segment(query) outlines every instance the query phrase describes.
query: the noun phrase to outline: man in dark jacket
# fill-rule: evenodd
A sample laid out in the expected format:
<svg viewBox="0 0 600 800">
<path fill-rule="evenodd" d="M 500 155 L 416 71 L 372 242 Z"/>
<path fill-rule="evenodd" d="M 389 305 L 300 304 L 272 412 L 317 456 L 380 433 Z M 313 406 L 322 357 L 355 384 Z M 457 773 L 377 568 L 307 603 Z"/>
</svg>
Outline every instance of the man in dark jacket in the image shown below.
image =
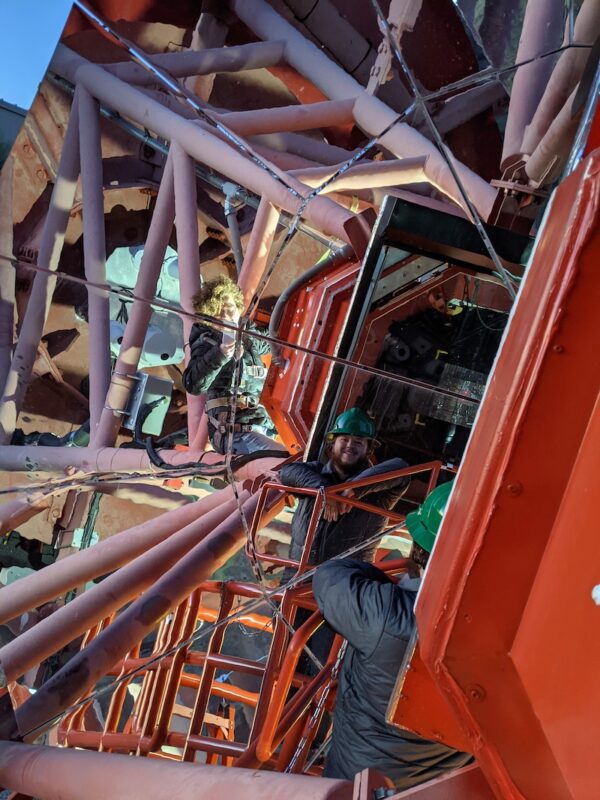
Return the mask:
<svg viewBox="0 0 600 800">
<path fill-rule="evenodd" d="M 267 435 L 272 428 L 272 423 L 265 408 L 259 402 L 267 371 L 260 357 L 269 351 L 268 343 L 246 334 L 242 335 L 242 342 L 237 353 L 233 329 L 222 330 L 207 323 L 195 323 L 190 334 L 190 359 L 183 376 L 184 387 L 189 394 L 207 394 L 206 408 L 210 440 L 215 450 L 223 455 L 227 447 L 229 411 L 234 399 L 234 385 L 237 361 L 241 358 L 241 376 L 236 395 L 236 406 L 233 430 L 233 451 L 239 454 L 262 450 L 279 450 L 285 453 L 285 448 Z M 197 312 L 237 326 L 243 309 L 243 295 L 238 286 L 228 278 L 224 277 L 204 284 L 193 300 Z M 256 330 L 253 326 L 249 326 L 248 331 Z"/>
<path fill-rule="evenodd" d="M 329 445 L 328 459 L 325 465 L 317 461 L 304 463 L 298 462 L 283 466 L 278 477 L 284 485 L 295 488 L 325 489 L 344 482 L 366 478 L 398 470 L 408 465 L 398 457 L 369 468 L 368 458 L 372 452 L 375 441 L 375 429 L 372 420 L 359 408 L 351 408 L 339 415 L 327 437 Z M 377 514 L 348 506 L 332 500 L 327 503 L 317 526 L 308 563 L 320 563 L 384 531 L 386 518 Z M 353 490 L 346 490 L 345 494 L 390 511 L 406 490 L 410 480 L 404 476 L 389 479 Z M 298 505 L 292 521 L 292 539 L 289 558 L 300 561 L 315 500 L 313 496 L 299 495 Z M 366 560 L 372 560 L 378 543 L 373 541 L 359 556 Z"/>
<path fill-rule="evenodd" d="M 404 575 L 397 585 L 373 565 L 351 559 L 329 561 L 318 568 L 313 579 L 313 592 L 325 620 L 348 641 L 338 686 L 332 740 L 324 771 L 324 776 L 351 779 L 364 768 L 373 768 L 392 779 L 398 790 L 404 790 L 469 763 L 471 756 L 397 728 L 386 722 L 387 707 L 406 651 L 415 629 L 414 606 L 421 578 Z M 427 560 L 449 495 L 450 484 L 444 484 L 431 493 L 419 510 L 407 516 L 407 526 L 414 540 L 411 556 L 415 568 L 410 572 L 420 576 Z"/>
</svg>

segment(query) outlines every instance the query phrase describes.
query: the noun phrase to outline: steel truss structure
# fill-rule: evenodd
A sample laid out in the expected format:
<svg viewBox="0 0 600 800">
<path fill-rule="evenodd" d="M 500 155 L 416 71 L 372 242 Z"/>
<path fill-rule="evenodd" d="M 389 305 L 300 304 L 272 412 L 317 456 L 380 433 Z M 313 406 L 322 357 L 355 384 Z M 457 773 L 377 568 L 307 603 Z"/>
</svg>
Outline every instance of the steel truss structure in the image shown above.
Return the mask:
<svg viewBox="0 0 600 800">
<path fill-rule="evenodd" d="M 256 537 L 282 512 L 287 496 L 272 476 L 284 459 L 270 457 L 241 462 L 232 454 L 235 398 L 226 456 L 208 451 L 204 397 L 185 397 L 188 448 L 124 449 L 120 433 L 136 383 L 152 313 L 156 308 L 180 315 L 185 343 L 197 315 L 191 300 L 207 271 L 200 249 L 202 210 L 222 201 L 225 248 L 247 305 L 238 327 L 211 320 L 235 335 L 267 338 L 275 350 L 264 399 L 293 459 L 316 447 L 317 434 L 337 404 L 355 400 L 368 377 L 477 406 L 477 416 L 417 608 L 419 643 L 402 690 L 415 704 L 397 704 L 391 721 L 413 731 L 436 734 L 474 754 L 477 764 L 397 797 L 591 798 L 598 795 L 597 743 L 583 734 L 597 723 L 597 648 L 587 633 L 597 627 L 598 582 L 593 513 L 598 471 L 598 366 L 587 357 L 596 344 L 598 161 L 598 72 L 592 49 L 600 24 L 598 3 L 567 4 L 527 0 L 515 60 L 499 65 L 488 55 L 464 3 L 440 2 L 439 16 L 469 52 L 470 66 L 449 64 L 434 89 L 425 81 L 427 57 L 411 54 L 410 35 L 430 10 L 426 0 L 368 4 L 314 3 L 230 0 L 224 13 L 203 9 L 188 46 L 158 53 L 144 50 L 144 3 L 124 25 L 108 0 L 76 3 L 45 84 L 67 109 L 60 150 L 36 143 L 48 191 L 18 214 L 19 140 L 0 180 L 9 225 L 0 222 L 0 292 L 0 465 L 7 475 L 0 524 L 3 535 L 43 517 L 52 530 L 86 530 L 91 494 L 102 493 L 161 508 L 156 514 L 0 589 L 0 625 L 66 595 L 70 601 L 0 648 L 0 783 L 19 797 L 76 798 L 84 796 L 206 797 L 236 792 L 257 796 L 371 797 L 384 779 L 366 770 L 351 782 L 323 779 L 318 727 L 335 706 L 336 674 L 345 650 L 340 636 L 313 678 L 298 667 L 302 654 L 314 659 L 309 640 L 322 623 L 310 590 L 308 554 L 324 500 L 341 496 L 345 483 L 316 496 L 302 561 L 260 550 Z M 367 284 L 386 194 L 470 225 L 481 240 L 486 302 L 498 302 L 509 321 L 482 399 L 409 376 L 382 372 L 369 348 L 392 311 L 458 279 L 481 280 L 453 251 L 428 272 L 411 251 L 380 267 L 381 281 L 408 269 L 415 275 L 362 309 L 368 322 L 350 349 L 349 309 L 360 307 L 359 288 Z M 53 377 L 89 413 L 90 445 L 78 448 L 14 443 L 39 359 L 45 353 Z M 152 208 L 135 286 L 127 292 L 108 281 L 106 220 L 112 184 L 146 190 Z M 64 379 L 43 341 L 60 284 L 87 291 L 89 401 Z M 276 74 L 312 102 L 244 110 L 211 104 L 215 75 L 257 76 Z M 334 19 L 340 42 L 351 28 L 350 17 L 380 32 L 381 46 L 371 54 L 369 80 L 343 62 L 349 53 L 323 42 Z M 491 180 L 478 171 L 471 122 L 506 105 L 503 137 L 494 118 L 487 132 L 499 149 Z M 534 248 L 525 269 L 498 253 L 493 227 L 530 234 Z M 161 271 L 174 229 L 177 241 L 179 304 L 159 297 Z M 22 677 L 81 637 L 77 650 L 31 693 Z M 256 581 L 216 580 L 213 574 L 244 546 Z M 403 471 L 428 492 L 448 465 L 425 456 Z M 111 364 L 110 297 L 128 303 L 118 357 Z M 64 262 L 75 218 L 82 210 L 83 277 Z M 261 658 L 227 652 L 233 630 L 266 640 Z M 225 486 L 186 504 L 193 482 L 216 478 Z M 132 142 L 141 143 L 146 178 L 128 173 Z M 270 568 L 295 568 L 296 576 L 282 587 L 269 587 Z M 91 60 L 86 34 L 105 45 L 108 57 Z M 297 265 L 300 237 L 318 250 Z M 268 334 L 249 331 L 249 323 L 271 317 Z M 387 513 L 393 532 L 401 531 L 404 515 Z M 23 279 L 29 282 L 26 307 L 16 302 Z M 407 565 L 395 560 L 380 562 L 394 575 Z M 381 514 L 382 510 L 348 497 L 347 504 Z M 106 152 L 120 160 L 113 181 Z M 310 616 L 296 629 L 298 608 Z M 27 136 L 43 118 L 31 115 Z"/>
</svg>

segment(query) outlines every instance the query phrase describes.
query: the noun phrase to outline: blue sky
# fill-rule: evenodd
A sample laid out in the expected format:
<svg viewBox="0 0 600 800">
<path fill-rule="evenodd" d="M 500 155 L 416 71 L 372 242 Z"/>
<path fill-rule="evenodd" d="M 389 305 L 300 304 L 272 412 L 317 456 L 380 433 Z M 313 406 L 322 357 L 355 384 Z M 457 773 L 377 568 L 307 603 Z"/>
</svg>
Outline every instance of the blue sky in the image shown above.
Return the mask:
<svg viewBox="0 0 600 800">
<path fill-rule="evenodd" d="M 0 24 L 2 31 L 2 44 L 0 48 L 0 98 L 6 101 L 28 109 L 46 70 L 50 59 L 66 20 L 72 4 L 72 0 L 0 0 Z"/>
</svg>

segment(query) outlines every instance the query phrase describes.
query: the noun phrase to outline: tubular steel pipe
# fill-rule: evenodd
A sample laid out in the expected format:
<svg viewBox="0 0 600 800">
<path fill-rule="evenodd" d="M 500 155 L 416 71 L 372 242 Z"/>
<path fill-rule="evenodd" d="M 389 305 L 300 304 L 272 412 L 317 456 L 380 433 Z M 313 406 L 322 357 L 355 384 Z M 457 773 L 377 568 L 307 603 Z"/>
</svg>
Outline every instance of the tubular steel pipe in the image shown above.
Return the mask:
<svg viewBox="0 0 600 800">
<path fill-rule="evenodd" d="M 44 272 L 37 272 L 34 279 L 25 314 L 13 355 L 10 370 L 3 388 L 0 410 L 0 444 L 6 444 L 11 439 L 28 385 L 56 283 L 56 278 Z M 38 264 L 52 271 L 57 269 L 65 234 L 74 200 L 79 170 L 78 97 L 76 92 L 63 144 L 58 171 L 40 241 Z"/>
<path fill-rule="evenodd" d="M 134 290 L 136 298 L 131 305 L 119 353 L 96 432 L 91 439 L 91 446 L 110 446 L 114 444 L 129 397 L 132 390 L 152 311 L 150 302 L 154 297 L 166 250 L 172 230 L 175 214 L 174 187 L 174 174 L 172 158 L 168 157 L 166 163 Z"/>
<path fill-rule="evenodd" d="M 163 514 L 101 541 L 93 547 L 75 552 L 67 558 L 58 560 L 35 573 L 24 577 L 7 587 L 0 588 L 0 624 L 57 597 L 64 592 L 104 574 L 114 571 L 173 534 L 211 511 L 221 503 L 226 502 L 232 497 L 232 489 L 228 487 L 196 502 Z"/>
<path fill-rule="evenodd" d="M 99 105 L 85 88 L 81 88 L 79 95 L 79 139 L 81 158 L 81 176 L 82 190 L 84 266 L 86 279 L 93 283 L 106 284 L 106 252 L 101 139 Z M 92 439 L 98 425 L 110 382 L 111 369 L 109 295 L 94 288 L 88 287 L 89 350 L 90 412 L 90 436 Z"/>
<path fill-rule="evenodd" d="M 429 181 L 462 207 L 464 203 L 448 165 L 433 143 L 407 124 L 395 123 L 398 113 L 367 92 L 358 82 L 332 61 L 316 46 L 308 40 L 263 0 L 232 0 L 231 7 L 236 14 L 256 35 L 265 40 L 285 40 L 285 61 L 309 79 L 332 100 L 356 99 L 353 112 L 356 123 L 371 136 L 378 136 L 391 125 L 390 130 L 379 139 L 382 145 L 401 158 L 431 156 L 427 163 Z M 489 217 L 496 195 L 495 190 L 481 178 L 461 163 L 454 160 L 455 167 L 468 195 L 484 220 Z"/>
<path fill-rule="evenodd" d="M 164 510 L 170 510 L 190 503 L 189 496 L 174 490 L 155 485 L 146 485 L 141 482 L 130 483 L 104 482 L 98 483 L 93 487 L 94 491 L 130 501 L 137 504 L 142 504 Z"/>
<path fill-rule="evenodd" d="M 313 167 L 321 167 L 323 162 L 305 158 L 301 156 L 281 150 L 275 149 L 260 142 L 252 142 L 253 150 L 262 158 L 271 162 L 281 169 L 289 172 L 293 170 L 301 170 Z"/>
<path fill-rule="evenodd" d="M 172 662 L 167 671 L 158 671 L 154 682 L 152 703 L 149 707 L 147 718 L 141 729 L 142 735 L 138 750 L 138 754 L 146 755 L 151 752 L 161 749 L 167 735 L 172 712 L 176 699 L 185 662 L 187 647 L 178 649 L 172 658 Z M 175 618 L 169 627 L 170 633 L 166 646 L 167 649 L 176 645 L 178 641 L 187 640 L 193 634 L 196 623 L 196 614 L 199 601 L 199 593 L 197 589 L 176 611 Z M 179 626 L 175 625 L 178 615 L 180 617 Z"/>
<path fill-rule="evenodd" d="M 15 330 L 15 280 L 16 274 L 9 262 L 2 260 L 0 264 L 0 388 L 4 388 L 11 366 L 11 356 Z M 13 256 L 13 174 L 14 156 L 9 156 L 2 167 L 0 174 L 0 257 L 9 258 Z"/>
<path fill-rule="evenodd" d="M 424 182 L 426 178 L 428 157 L 410 158 L 393 161 L 364 163 L 353 166 L 322 189 L 323 194 L 364 189 L 371 189 Z M 329 179 L 342 164 L 329 168 L 316 168 L 292 171 L 292 174 L 309 187 L 317 187 Z"/>
<path fill-rule="evenodd" d="M 239 701 L 252 707 L 256 707 L 260 693 L 247 690 L 232 684 L 214 681 L 212 685 L 212 694 L 234 701 Z M 149 672 L 164 665 L 169 667 L 172 662 L 172 658 L 164 658 L 157 664 L 147 664 L 152 656 L 142 658 L 128 656 L 109 670 L 108 675 L 118 675 L 124 672 L 143 669 L 146 664 Z M 217 668 L 226 669 L 262 676 L 265 668 L 255 662 L 257 669 L 251 673 L 246 666 L 242 669 L 235 670 L 236 661 L 234 657 L 215 655 L 207 657 L 202 653 L 198 653 L 202 658 L 196 659 L 193 663 L 202 665 L 206 663 L 215 664 Z M 198 689 L 201 679 L 201 675 L 188 673 L 184 671 L 181 677 L 181 686 Z M 186 659 L 186 664 L 192 663 L 187 654 Z"/>
<path fill-rule="evenodd" d="M 237 510 L 222 523 L 161 577 L 153 586 L 126 609 L 84 649 L 77 654 L 27 701 L 15 711 L 15 720 L 22 738 L 35 738 L 42 729 L 46 729 L 52 724 L 51 720 L 65 710 L 110 670 L 114 663 L 125 656 L 133 643 L 139 641 L 155 628 L 157 621 L 175 607 L 240 548 L 245 535 L 240 512 Z M 251 518 L 258 499 L 252 496 L 243 506 L 244 513 Z M 277 502 L 266 513 L 265 523 L 279 512 L 282 502 Z M 15 733 L 10 720 L 6 720 L 3 733 Z"/>
<path fill-rule="evenodd" d="M 50 506 L 50 496 L 39 493 L 29 495 L 26 501 L 14 499 L 4 503 L 0 506 L 0 536 L 8 533 L 16 528 L 20 525 L 46 509 Z M 3 609 L 0 600 L 0 619 L 2 616 Z M 2 592 L 0 588 L 0 597 Z"/>
<path fill-rule="evenodd" d="M 525 164 L 525 172 L 531 185 L 535 187 L 548 183 L 559 176 L 569 156 L 570 148 L 580 123 L 583 110 L 583 106 L 573 113 L 574 100 L 578 90 L 576 87 Z"/>
<path fill-rule="evenodd" d="M 282 132 L 301 131 L 350 123 L 354 123 L 353 112 L 354 99 L 348 100 L 336 100 L 247 111 L 214 114 L 213 116 L 239 135 L 246 136 Z"/>
<path fill-rule="evenodd" d="M 165 760 L 137 758 L 121 755 L 0 741 L 0 784 L 15 791 L 49 800 L 81 800 L 84 785 L 86 800 L 104 800 L 108 797 L 115 797 L 121 800 L 164 800 L 165 792 L 179 800 L 222 800 L 229 797 L 242 797 L 247 800 L 312 800 L 351 800 L 353 784 L 349 781 L 300 775 L 284 775 L 272 772 L 237 769 L 233 771 L 226 767 L 175 763 Z"/>
<path fill-rule="evenodd" d="M 220 48 L 224 47 L 228 32 L 229 26 L 225 23 L 223 14 L 217 13 L 215 7 L 201 11 L 194 29 L 188 50 L 201 52 L 210 48 Z M 216 76 L 215 72 L 204 76 L 194 76 L 186 78 L 182 83 L 185 89 L 193 93 L 202 100 L 208 101 L 212 92 Z"/>
<path fill-rule="evenodd" d="M 173 535 L 141 554 L 130 563 L 122 567 L 98 584 L 81 594 L 0 649 L 0 687 L 22 676 L 26 671 L 71 642 L 95 623 L 117 610 L 149 587 L 200 541 L 234 512 L 237 506 L 235 499 L 231 498 L 192 522 Z"/>
<path fill-rule="evenodd" d="M 146 451 L 132 448 L 63 448 L 40 446 L 18 446 L 0 446 L 0 468 L 12 471 L 25 471 L 35 464 L 35 470 L 50 472 L 72 468 L 88 473 L 125 472 L 143 472 L 154 473 L 157 468 L 151 461 Z M 164 462 L 175 467 L 197 460 L 198 466 L 219 464 L 223 464 L 223 456 L 214 452 L 200 453 L 192 451 L 159 450 L 158 454 Z M 270 470 L 282 462 L 279 458 L 260 458 L 246 464 L 235 472 L 240 478 L 253 477 L 263 474 L 260 470 Z"/>
<path fill-rule="evenodd" d="M 217 655 L 207 657 L 206 654 L 196 651 L 192 651 L 188 653 L 188 663 L 199 666 L 203 666 L 205 662 L 216 664 L 221 669 L 234 671 L 259 677 L 263 677 L 265 669 L 264 665 L 241 657 L 223 654 L 221 653 Z"/>
<path fill-rule="evenodd" d="M 277 171 L 274 166 L 267 164 L 269 170 L 222 141 L 215 135 L 165 108 L 133 87 L 125 84 L 101 68 L 78 56 L 63 45 L 58 45 L 51 67 L 63 77 L 73 82 L 80 82 L 104 103 L 131 119 L 140 120 L 159 136 L 171 141 L 178 140 L 189 155 L 235 180 L 240 180 L 253 192 L 268 199 L 276 205 L 293 214 L 297 212 L 301 204 L 302 184 Z M 304 210 L 304 216 L 322 230 L 347 242 L 349 238 L 344 226 L 355 217 L 327 198 L 314 197 Z"/>
<path fill-rule="evenodd" d="M 285 132 L 276 134 L 266 134 L 249 137 L 252 144 L 260 144 L 265 148 L 269 148 L 282 154 L 293 155 L 319 164 L 334 165 L 345 162 L 353 157 L 359 151 L 355 150 L 351 151 L 307 136 L 291 132 Z"/>
<path fill-rule="evenodd" d="M 542 98 L 524 135 L 522 149 L 524 153 L 531 154 L 537 147 L 555 119 L 567 103 L 568 98 L 582 77 L 584 69 L 590 55 L 590 50 L 582 47 L 574 47 L 562 53 L 548 81 Z M 595 0 L 584 0 L 576 19 L 573 38 L 573 44 L 592 46 L 600 28 L 600 4 Z M 562 45 L 569 45 L 568 31 Z"/>
<path fill-rule="evenodd" d="M 148 57 L 156 67 L 166 70 L 172 77 L 185 77 L 211 74 L 217 72 L 235 72 L 273 66 L 281 61 L 284 51 L 284 42 L 261 42 L 232 47 L 209 48 L 199 52 L 193 51 L 154 54 Z M 103 65 L 106 70 L 125 82 L 132 84 L 149 84 L 157 82 L 155 77 L 140 65 L 132 62 L 120 62 Z"/>
<path fill-rule="evenodd" d="M 539 58 L 518 68 L 513 82 L 502 152 L 501 168 L 505 169 L 522 156 L 524 132 L 541 100 L 554 66 L 554 57 Z M 528 0 L 526 7 L 522 30 L 515 63 L 526 61 L 558 47 L 563 29 L 564 15 L 564 3 L 560 0 Z"/>
<path fill-rule="evenodd" d="M 201 287 L 198 234 L 198 216 L 196 180 L 193 161 L 176 141 L 171 148 L 173 156 L 175 203 L 179 276 L 180 304 L 184 311 L 193 314 L 195 310 L 191 299 Z M 205 404 L 205 396 L 187 394 L 188 441 L 192 444 L 197 436 Z M 194 319 L 186 314 L 182 316 L 183 327 L 185 366 L 189 363 L 190 353 L 189 340 Z"/>
<path fill-rule="evenodd" d="M 189 739 L 190 735 L 201 735 L 205 717 L 212 691 L 212 686 L 217 668 L 213 663 L 205 662 L 191 718 L 189 722 L 188 733 L 182 756 L 182 761 L 194 762 L 195 758 L 195 750 L 190 746 Z M 226 632 L 226 624 L 221 624 L 212 631 L 206 650 L 206 656 L 209 657 L 220 652 Z M 234 599 L 234 595 L 224 591 L 221 596 L 221 601 L 217 619 L 217 623 L 223 623 L 230 613 Z"/>
<path fill-rule="evenodd" d="M 243 253 L 237 214 L 237 208 L 231 201 L 230 197 L 226 194 L 224 205 L 224 213 L 228 225 L 231 247 L 236 266 L 236 270 L 239 275 L 243 260 Z"/>
<path fill-rule="evenodd" d="M 296 632 L 292 637 L 288 645 L 285 657 L 277 678 L 277 682 L 269 699 L 269 714 L 257 738 L 256 747 L 256 754 L 261 762 L 269 761 L 275 749 L 274 739 L 276 731 L 298 661 L 308 640 L 324 622 L 321 612 L 315 612 Z"/>
<path fill-rule="evenodd" d="M 276 749 L 288 733 L 299 720 L 309 709 L 315 695 L 326 683 L 330 676 L 331 670 L 331 665 L 329 665 L 301 688 L 288 704 L 283 716 L 278 725 L 272 741 Z M 256 738 L 253 738 L 246 750 L 234 764 L 235 768 L 258 768 L 262 763 L 256 753 Z"/>
<path fill-rule="evenodd" d="M 269 200 L 262 197 L 256 216 L 246 250 L 238 282 L 244 296 L 246 307 L 255 294 L 268 262 L 269 253 L 275 237 L 280 215 L 279 210 L 272 205 Z"/>
</svg>

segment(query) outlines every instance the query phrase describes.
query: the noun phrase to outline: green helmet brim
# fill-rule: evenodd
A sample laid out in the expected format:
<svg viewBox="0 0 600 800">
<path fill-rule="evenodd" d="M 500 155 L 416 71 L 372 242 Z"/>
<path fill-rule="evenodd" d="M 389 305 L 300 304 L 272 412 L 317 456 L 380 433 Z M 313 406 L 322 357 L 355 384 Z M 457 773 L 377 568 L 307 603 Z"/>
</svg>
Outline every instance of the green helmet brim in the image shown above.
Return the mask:
<svg viewBox="0 0 600 800">
<path fill-rule="evenodd" d="M 418 511 L 413 511 L 408 514 L 405 521 L 407 529 L 411 536 L 413 541 L 429 553 L 432 551 L 435 540 L 435 535 L 424 526 L 420 519 Z"/>
</svg>

